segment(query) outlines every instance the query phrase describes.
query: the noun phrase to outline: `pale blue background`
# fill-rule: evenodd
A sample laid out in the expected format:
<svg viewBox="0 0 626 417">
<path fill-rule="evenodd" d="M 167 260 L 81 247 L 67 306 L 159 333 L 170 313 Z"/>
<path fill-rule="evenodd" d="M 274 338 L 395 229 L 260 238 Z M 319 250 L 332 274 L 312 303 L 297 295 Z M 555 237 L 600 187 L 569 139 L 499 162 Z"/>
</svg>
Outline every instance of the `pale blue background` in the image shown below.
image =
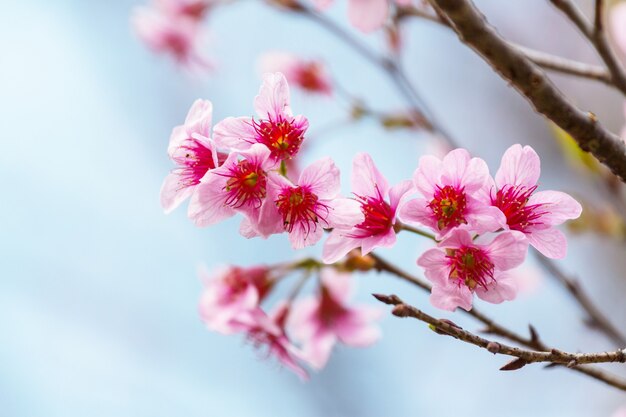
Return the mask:
<svg viewBox="0 0 626 417">
<path fill-rule="evenodd" d="M 131 34 L 128 18 L 135 1 L 21 0 L 0 5 L 0 119 L 2 123 L 0 161 L 0 254 L 0 415 L 4 417 L 161 416 L 448 416 L 605 416 L 626 401 L 626 397 L 599 384 L 563 370 L 545 371 L 534 365 L 510 374 L 497 371 L 506 360 L 436 335 L 415 322 L 387 317 L 383 322 L 384 339 L 373 348 L 361 350 L 338 348 L 327 368 L 305 384 L 272 362 L 264 361 L 240 339 L 206 332 L 196 313 L 201 286 L 195 273 L 199 264 L 270 262 L 294 258 L 285 236 L 247 241 L 236 234 L 236 220 L 208 229 L 196 229 L 186 218 L 183 208 L 166 217 L 159 208 L 159 185 L 171 167 L 165 151 L 171 127 L 182 122 L 191 102 L 200 96 L 214 101 L 216 118 L 251 113 L 251 101 L 259 86 L 256 58 L 266 49 L 284 49 L 324 58 L 345 86 L 380 108 L 399 108 L 402 102 L 386 79 L 355 54 L 308 22 L 289 18 L 257 2 L 246 2 L 216 11 L 209 23 L 214 39 L 208 52 L 219 62 L 219 72 L 204 80 L 189 79 L 168 61 L 150 54 Z M 414 22 L 408 34 L 407 66 L 433 110 L 459 141 L 497 168 L 500 155 L 512 142 L 532 143 L 543 157 L 542 186 L 593 193 L 591 183 L 566 167 L 542 119 L 533 115 L 524 101 L 451 35 L 429 23 Z M 341 106 L 295 93 L 292 107 L 310 118 L 312 148 L 306 160 L 330 154 L 344 170 L 344 186 L 353 154 L 369 150 L 393 182 L 410 176 L 428 138 L 418 133 L 389 134 L 370 122 L 323 132 L 326 125 L 341 118 Z M 548 278 L 536 292 L 506 305 L 481 307 L 521 332 L 532 321 L 547 341 L 569 350 L 609 349 L 614 347 L 579 322 L 580 312 Z M 526 44 L 588 61 L 596 58 L 564 20 L 541 1 L 478 2 L 508 37 Z M 566 269 L 577 272 L 605 310 L 623 326 L 625 284 L 619 273 L 626 265 L 623 246 L 595 237 L 573 237 Z M 558 77 L 558 84 L 617 131 L 623 122 L 620 97 L 601 85 Z M 394 292 L 436 314 L 425 295 L 385 275 L 361 279 L 359 299 L 370 303 L 369 292 Z M 397 249 L 387 255 L 418 274 L 413 260 L 427 243 L 402 235 Z M 345 21 L 342 3 L 330 13 Z M 477 325 L 457 316 L 455 320 L 473 330 Z M 375 35 L 369 39 L 375 48 L 383 42 Z"/>
</svg>

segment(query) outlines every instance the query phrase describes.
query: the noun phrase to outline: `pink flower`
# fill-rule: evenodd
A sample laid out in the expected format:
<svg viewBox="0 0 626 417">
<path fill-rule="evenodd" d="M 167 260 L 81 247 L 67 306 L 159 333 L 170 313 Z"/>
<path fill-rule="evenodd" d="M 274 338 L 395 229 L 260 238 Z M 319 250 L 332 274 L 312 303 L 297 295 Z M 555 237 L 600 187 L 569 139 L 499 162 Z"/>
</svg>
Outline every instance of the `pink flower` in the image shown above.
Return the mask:
<svg viewBox="0 0 626 417">
<path fill-rule="evenodd" d="M 611 7 L 610 12 L 610 25 L 611 33 L 615 42 L 623 54 L 626 54 L 626 3 L 622 2 L 618 2 L 615 6 Z"/>
<path fill-rule="evenodd" d="M 192 19 L 200 20 L 215 2 L 215 0 L 155 0 L 155 6 L 168 14 L 174 15 L 185 16 Z"/>
<path fill-rule="evenodd" d="M 181 65 L 195 72 L 204 72 L 212 68 L 212 65 L 202 52 L 202 39 L 203 35 L 197 20 L 184 16 L 166 13 L 160 10 L 146 7 L 139 7 L 135 11 L 132 19 L 132 23 L 138 36 L 155 52 L 169 54 Z"/>
<path fill-rule="evenodd" d="M 191 199 L 189 207 L 189 216 L 197 225 L 202 227 L 214 224 L 232 216 L 237 212 L 244 214 L 249 220 L 252 228 L 256 229 L 261 209 L 267 194 L 268 171 L 276 165 L 275 161 L 270 158 L 270 152 L 264 145 L 256 144 L 246 151 L 239 151 L 231 152 L 225 162 L 219 167 L 208 172 L 197 188 Z"/>
<path fill-rule="evenodd" d="M 495 184 L 497 188 L 491 194 L 492 204 L 500 209 L 506 217 L 506 224 L 509 229 L 523 232 L 529 240 L 530 244 L 547 257 L 559 259 L 565 257 L 567 249 L 567 242 L 563 233 L 553 227 L 562 223 L 569 219 L 574 219 L 580 216 L 582 209 L 581 205 L 569 195 L 558 191 L 545 191 L 535 192 L 540 174 L 540 158 L 531 147 L 517 144 L 510 147 L 502 157 L 501 165 L 495 176 Z"/>
<path fill-rule="evenodd" d="M 351 25 L 365 33 L 371 32 L 382 27 L 387 20 L 389 12 L 389 4 L 392 0 L 348 0 L 348 17 Z M 318 9 L 323 10 L 327 8 L 332 4 L 332 0 L 314 0 L 314 3 Z M 395 0 L 396 4 L 403 6 L 409 5 L 412 0 Z"/>
<path fill-rule="evenodd" d="M 302 59 L 293 54 L 278 52 L 269 52 L 264 55 L 261 60 L 261 67 L 264 72 L 274 72 L 278 71 L 284 74 L 288 82 L 297 86 L 308 92 L 323 94 L 328 95 L 332 94 L 332 81 L 325 67 L 321 61 Z"/>
<path fill-rule="evenodd" d="M 212 113 L 212 105 L 210 101 L 198 99 L 194 102 L 187 115 L 184 125 L 178 126 L 173 130 L 168 148 L 168 154 L 178 167 L 171 172 L 166 178 L 161 189 L 161 203 L 166 213 L 171 212 L 187 198 L 193 194 L 198 184 L 207 172 L 216 168 L 226 159 L 226 155 L 217 151 L 209 138 L 210 134 Z"/>
<path fill-rule="evenodd" d="M 289 305 L 285 303 L 280 303 L 270 316 L 267 315 L 260 309 L 255 310 L 255 322 L 247 329 L 247 336 L 256 348 L 267 348 L 267 355 L 276 357 L 282 364 L 295 373 L 303 380 L 308 380 L 308 374 L 297 361 L 300 360 L 305 360 L 300 350 L 290 342 L 285 332 L 285 326 L 287 318 L 289 314 Z"/>
<path fill-rule="evenodd" d="M 335 344 L 339 341 L 347 346 L 360 347 L 368 346 L 377 341 L 380 336 L 380 329 L 372 323 L 381 316 L 381 310 L 366 306 L 351 307 L 346 304 L 350 295 L 351 274 L 339 273 L 330 268 L 326 268 L 321 271 L 321 284 L 319 297 L 302 300 L 295 305 L 289 319 L 288 328 L 295 339 L 303 343 L 303 357 L 316 369 L 321 369 L 326 365 Z"/>
<path fill-rule="evenodd" d="M 255 323 L 256 311 L 260 302 L 271 289 L 272 283 L 270 276 L 270 270 L 264 266 L 257 266 L 246 268 L 231 266 L 217 270 L 210 275 L 205 271 L 201 270 L 201 277 L 205 286 L 199 306 L 200 316 L 209 329 L 226 334 L 230 334 L 248 329 L 251 324 Z"/>
<path fill-rule="evenodd" d="M 364 218 L 361 223 L 336 224 L 324 246 L 323 261 L 327 263 L 334 263 L 347 254 L 350 250 L 360 247 L 362 255 L 366 255 L 378 247 L 392 247 L 396 241 L 396 234 L 394 230 L 396 211 L 402 199 L 412 188 L 412 183 L 408 180 L 400 183 L 393 187 L 389 187 L 388 182 L 377 169 L 370 155 L 363 153 L 359 153 L 354 157 L 352 176 L 352 189 Z M 350 211 L 350 207 L 345 207 Z"/>
<path fill-rule="evenodd" d="M 456 227 L 466 228 L 478 234 L 495 231 L 504 226 L 505 222 L 503 214 L 492 206 L 489 197 L 489 185 L 491 181 L 486 163 L 482 159 L 470 157 L 469 153 L 464 149 L 457 149 L 450 152 L 441 160 L 433 156 L 427 155 L 420 158 L 419 165 L 413 176 L 413 184 L 422 197 L 408 201 L 400 210 L 400 219 L 409 222 L 414 222 L 432 229 L 440 239 Z"/>
<path fill-rule="evenodd" d="M 323 158 L 304 169 L 301 173 L 297 184 L 293 184 L 286 178 L 275 173 L 270 173 L 269 182 L 268 202 L 261 209 L 259 232 L 263 235 L 287 231 L 293 248 L 298 249 L 317 243 L 323 235 L 323 228 L 332 228 L 336 224 L 349 223 L 353 221 L 358 223 L 364 219 L 355 200 L 337 198 L 340 190 L 340 174 L 338 169 L 330 158 Z"/>
<path fill-rule="evenodd" d="M 470 311 L 474 292 L 480 298 L 491 303 L 500 303 L 505 300 L 511 300 L 515 297 L 517 289 L 510 275 L 506 272 L 522 263 L 526 255 L 528 244 L 522 233 L 514 231 L 501 232 L 490 244 L 482 245 L 474 242 L 471 235 L 467 230 L 455 229 L 434 249 L 428 250 L 418 259 L 417 264 L 425 269 L 425 276 L 433 285 L 430 300 L 433 306 L 446 310 L 453 311 L 457 306 Z"/>
<path fill-rule="evenodd" d="M 296 155 L 304 139 L 304 135 L 308 127 L 308 120 L 303 116 L 293 116 L 289 103 L 290 97 L 288 84 L 283 74 L 279 73 L 266 73 L 263 78 L 263 82 L 259 92 L 254 101 L 254 106 L 259 119 L 255 120 L 249 117 L 227 118 L 216 125 L 214 131 L 214 139 L 218 146 L 228 148 L 243 150 L 250 148 L 254 143 L 260 143 L 266 146 L 271 152 L 271 156 L 276 160 L 282 160 L 289 159 Z"/>
</svg>

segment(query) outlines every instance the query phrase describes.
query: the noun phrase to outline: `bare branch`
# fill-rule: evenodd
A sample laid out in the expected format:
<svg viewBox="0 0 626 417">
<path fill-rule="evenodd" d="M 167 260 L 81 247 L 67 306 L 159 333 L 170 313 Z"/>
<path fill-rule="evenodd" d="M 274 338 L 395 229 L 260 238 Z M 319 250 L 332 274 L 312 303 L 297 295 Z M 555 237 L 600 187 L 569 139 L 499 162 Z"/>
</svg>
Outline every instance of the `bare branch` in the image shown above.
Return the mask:
<svg viewBox="0 0 626 417">
<path fill-rule="evenodd" d="M 528 99 L 536 110 L 547 117 L 572 136 L 583 150 L 590 152 L 624 181 L 626 181 L 626 146 L 620 138 L 602 127 L 593 113 L 585 113 L 570 103 L 549 79 L 544 72 L 518 49 L 513 47 L 498 34 L 494 28 L 487 23 L 484 17 L 469 0 L 429 0 L 453 22 L 455 30 L 462 41 L 475 50 L 505 79 L 511 83 L 520 93 Z"/>
<path fill-rule="evenodd" d="M 595 7 L 595 25 L 591 25 L 580 9 L 570 0 L 549 0 L 552 4 L 563 12 L 577 27 L 583 34 L 593 45 L 600 56 L 607 66 L 612 77 L 613 83 L 622 93 L 626 95 L 626 73 L 624 69 L 610 46 L 602 25 L 603 2 L 600 0 L 596 0 Z"/>
</svg>

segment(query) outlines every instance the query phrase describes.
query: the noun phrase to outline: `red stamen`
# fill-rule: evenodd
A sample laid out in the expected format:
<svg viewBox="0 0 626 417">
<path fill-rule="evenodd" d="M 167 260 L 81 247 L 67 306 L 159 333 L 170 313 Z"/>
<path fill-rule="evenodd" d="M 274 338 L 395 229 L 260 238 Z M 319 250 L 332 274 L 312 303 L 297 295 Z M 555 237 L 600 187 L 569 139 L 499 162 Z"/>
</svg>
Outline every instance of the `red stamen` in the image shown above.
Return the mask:
<svg viewBox="0 0 626 417">
<path fill-rule="evenodd" d="M 464 215 L 466 207 L 466 198 L 463 187 L 459 188 L 447 185 L 442 188 L 438 186 L 433 199 L 428 205 L 437 219 L 438 223 L 438 228 L 442 230 L 448 227 L 455 227 L 466 222 Z"/>
<path fill-rule="evenodd" d="M 457 282 L 459 286 L 464 284 L 472 291 L 479 285 L 486 290 L 489 282 L 494 280 L 494 265 L 487 256 L 481 249 L 473 247 L 464 247 L 457 249 L 449 249 L 447 255 L 451 268 L 449 276 L 450 279 Z"/>
</svg>

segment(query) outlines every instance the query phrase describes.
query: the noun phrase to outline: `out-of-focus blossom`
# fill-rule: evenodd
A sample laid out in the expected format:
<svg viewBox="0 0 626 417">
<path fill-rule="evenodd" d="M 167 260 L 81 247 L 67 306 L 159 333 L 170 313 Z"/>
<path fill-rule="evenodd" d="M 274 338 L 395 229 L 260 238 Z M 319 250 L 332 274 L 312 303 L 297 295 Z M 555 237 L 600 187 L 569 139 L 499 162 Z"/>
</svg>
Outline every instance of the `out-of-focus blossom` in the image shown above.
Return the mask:
<svg viewBox="0 0 626 417">
<path fill-rule="evenodd" d="M 418 259 L 417 264 L 425 269 L 425 276 L 433 285 L 430 301 L 434 307 L 452 311 L 459 307 L 470 311 L 474 292 L 480 298 L 491 303 L 500 303 L 514 298 L 517 290 L 511 275 L 505 272 L 522 264 L 527 252 L 528 242 L 522 233 L 515 231 L 502 232 L 488 244 L 482 244 L 475 242 L 468 230 L 454 229 L 436 248 L 428 250 Z"/>
<path fill-rule="evenodd" d="M 523 294 L 527 294 L 529 295 L 537 292 L 543 283 L 543 277 L 542 272 L 536 265 L 526 262 L 519 266 L 507 272 L 508 274 L 513 281 L 517 284 L 518 293 Z"/>
<path fill-rule="evenodd" d="M 392 1 L 401 6 L 406 6 L 411 4 L 411 0 L 348 0 L 348 18 L 351 25 L 365 33 L 371 32 L 382 27 L 387 20 L 389 13 L 389 8 Z M 328 8 L 333 2 L 332 0 L 313 0 L 316 7 L 321 10 Z"/>
<path fill-rule="evenodd" d="M 509 229 L 523 232 L 533 246 L 545 256 L 558 259 L 565 257 L 567 249 L 567 243 L 565 235 L 554 227 L 570 219 L 574 219 L 580 216 L 582 208 L 578 202 L 566 193 L 555 191 L 542 191 L 536 192 L 537 184 L 540 174 L 540 158 L 531 147 L 517 144 L 510 147 L 502 157 L 501 165 L 495 176 L 495 184 L 498 190 L 492 190 L 491 195 L 492 204 L 500 209 L 506 217 L 506 224 Z"/>
<path fill-rule="evenodd" d="M 294 117 L 289 104 L 290 98 L 289 87 L 285 76 L 281 73 L 268 73 L 263 75 L 263 82 L 259 92 L 254 101 L 255 110 L 259 118 L 258 121 L 250 117 L 227 118 L 216 125 L 214 131 L 214 141 L 221 147 L 242 150 L 250 148 L 253 144 L 258 143 L 264 144 L 271 152 L 271 156 L 276 160 L 282 160 L 289 159 L 295 156 L 299 150 L 309 124 L 307 119 L 300 115 Z"/>
<path fill-rule="evenodd" d="M 471 158 L 469 152 L 464 149 L 455 149 L 447 154 L 442 160 L 433 156 L 427 155 L 420 158 L 419 165 L 413 176 L 413 184 L 422 197 L 409 201 L 400 208 L 400 217 L 403 221 L 414 222 L 432 229 L 438 237 L 442 237 L 455 228 L 466 228 L 478 234 L 495 231 L 505 225 L 505 218 L 499 210 L 492 206 L 489 197 L 490 176 L 487 165 L 481 158 Z"/>
<path fill-rule="evenodd" d="M 205 72 L 213 67 L 209 60 L 203 53 L 204 35 L 200 24 L 196 19 L 181 15 L 168 13 L 158 9 L 146 7 L 138 7 L 134 12 L 132 19 L 132 24 L 138 36 L 156 53 L 170 54 L 179 64 L 193 72 Z"/>
<path fill-rule="evenodd" d="M 318 60 L 311 60 L 303 59 L 293 54 L 282 52 L 267 52 L 261 58 L 260 66 L 263 73 L 272 72 L 282 72 L 291 85 L 295 85 L 308 92 L 328 95 L 332 94 L 332 80 L 326 68 L 322 62 Z"/>
<path fill-rule="evenodd" d="M 267 348 L 267 355 L 276 357 L 282 364 L 295 373 L 303 380 L 308 380 L 308 375 L 305 369 L 300 365 L 299 361 L 305 361 L 304 356 L 300 350 L 292 344 L 285 332 L 286 321 L 289 314 L 289 305 L 286 303 L 280 303 L 269 316 L 259 309 L 255 310 L 255 316 L 253 324 L 247 330 L 247 336 L 254 346 L 260 349 Z"/>
<path fill-rule="evenodd" d="M 324 228 L 331 228 L 338 224 L 363 221 L 363 216 L 356 201 L 344 198 L 338 198 L 340 187 L 340 173 L 333 161 L 329 158 L 324 158 L 306 167 L 302 172 L 297 183 L 293 184 L 286 177 L 270 172 L 269 181 L 267 203 L 262 206 L 259 224 L 259 233 L 265 235 L 273 233 L 288 232 L 290 241 L 295 250 L 317 243 L 322 237 Z"/>
<path fill-rule="evenodd" d="M 193 194 L 201 180 L 207 172 L 216 168 L 224 162 L 226 155 L 216 150 L 210 138 L 212 114 L 212 105 L 210 101 L 198 99 L 194 102 L 188 113 L 184 124 L 173 129 L 168 148 L 168 154 L 178 167 L 171 172 L 166 178 L 161 189 L 161 203 L 166 213 L 171 212 L 187 198 Z"/>
<path fill-rule="evenodd" d="M 337 224 L 324 244 L 323 259 L 325 263 L 334 263 L 343 257 L 351 250 L 360 247 L 363 255 L 367 254 L 377 247 L 392 247 L 396 241 L 396 234 L 394 230 L 396 219 L 396 211 L 402 199 L 412 188 L 412 183 L 408 180 L 391 187 L 375 165 L 369 154 L 359 153 L 354 157 L 352 176 L 352 189 L 365 219 L 359 223 Z M 350 206 L 344 208 L 351 210 Z"/>
<path fill-rule="evenodd" d="M 624 54 L 626 54 L 626 2 L 620 2 L 613 6 L 610 10 L 610 28 L 612 36 L 616 44 L 622 52 Z"/>
<path fill-rule="evenodd" d="M 626 406 L 622 406 L 614 412 L 611 416 L 612 417 L 626 417 Z"/>
<path fill-rule="evenodd" d="M 174 15 L 185 16 L 193 19 L 200 20 L 216 2 L 215 0 L 155 0 L 155 6 L 159 9 L 169 14 Z"/>
<path fill-rule="evenodd" d="M 374 323 L 381 315 L 381 310 L 367 306 L 347 306 L 351 291 L 351 274 L 339 273 L 330 268 L 326 268 L 321 271 L 320 279 L 321 283 L 319 296 L 304 299 L 295 304 L 289 317 L 288 328 L 294 339 L 303 343 L 302 349 L 303 355 L 311 366 L 316 369 L 322 369 L 326 364 L 334 346 L 338 341 L 348 346 L 363 347 L 373 344 L 380 336 L 380 330 Z"/>
<path fill-rule="evenodd" d="M 232 216 L 237 212 L 244 214 L 248 219 L 253 230 L 257 229 L 261 207 L 265 200 L 267 193 L 267 181 L 268 171 L 276 166 L 276 161 L 270 158 L 270 152 L 264 145 L 256 144 L 247 150 L 231 152 L 225 162 L 218 168 L 210 171 L 202 180 L 191 199 L 189 207 L 189 216 L 197 225 L 202 227 L 214 224 Z"/>
<path fill-rule="evenodd" d="M 203 270 L 201 272 L 201 279 L 204 284 L 204 289 L 199 306 L 200 316 L 209 329 L 226 334 L 229 334 L 246 330 L 255 322 L 257 313 L 254 312 L 271 287 L 270 270 L 264 266 L 256 266 L 245 268 L 234 266 L 229 266 L 218 269 L 210 274 Z"/>
</svg>

